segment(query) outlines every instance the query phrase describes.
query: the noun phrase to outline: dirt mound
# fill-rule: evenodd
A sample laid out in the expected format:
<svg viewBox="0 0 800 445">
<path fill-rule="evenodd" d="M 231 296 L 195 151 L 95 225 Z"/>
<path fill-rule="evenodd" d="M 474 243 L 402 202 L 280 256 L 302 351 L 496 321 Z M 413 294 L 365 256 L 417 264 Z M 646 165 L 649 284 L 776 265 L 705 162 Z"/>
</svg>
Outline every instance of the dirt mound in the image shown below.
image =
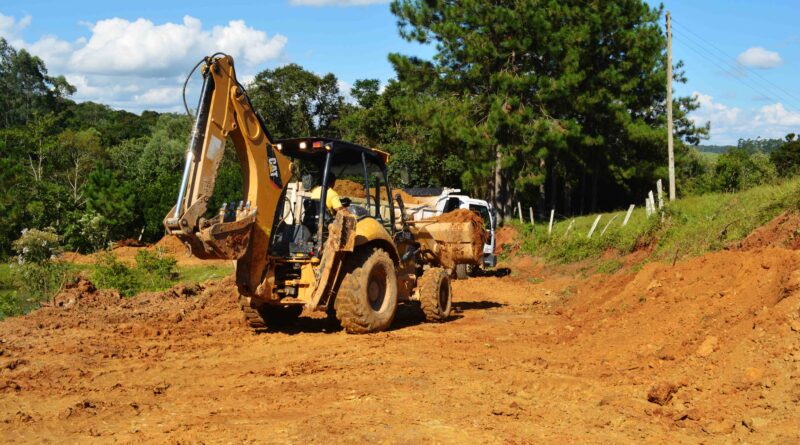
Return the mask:
<svg viewBox="0 0 800 445">
<path fill-rule="evenodd" d="M 364 185 L 361 183 L 346 179 L 337 179 L 333 188 L 342 197 L 359 198 L 364 199 L 366 196 Z M 396 189 L 392 191 L 395 195 L 399 193 L 405 204 L 417 204 L 417 199 L 402 190 Z M 381 193 L 380 197 L 382 202 L 387 202 L 387 196 L 385 188 L 381 188 Z M 374 195 L 374 186 L 372 192 Z"/>
<path fill-rule="evenodd" d="M 111 290 L 97 290 L 93 283 L 83 276 L 78 276 L 67 284 L 62 292 L 55 297 L 52 302 L 53 306 L 61 308 L 69 308 L 76 305 L 102 305 L 115 304 L 119 302 L 121 298 L 118 292 Z"/>
<path fill-rule="evenodd" d="M 521 242 L 519 232 L 511 226 L 507 225 L 498 228 L 495 232 L 495 238 L 496 242 L 495 249 L 495 254 L 499 254 L 514 255 L 519 251 Z"/>
<path fill-rule="evenodd" d="M 166 235 L 159 240 L 155 245 L 156 249 L 163 249 L 164 252 L 170 255 L 176 256 L 186 256 L 188 251 L 186 247 L 177 237 L 170 235 Z"/>
<path fill-rule="evenodd" d="M 115 248 L 126 247 L 145 247 L 149 245 L 144 242 L 131 238 L 120 240 L 115 243 Z"/>
<path fill-rule="evenodd" d="M 750 250 L 768 247 L 779 247 L 788 248 L 794 250 L 800 250 L 800 214 L 792 212 L 784 212 L 765 225 L 756 229 L 741 242 L 740 250 Z"/>
<path fill-rule="evenodd" d="M 457 209 L 448 213 L 444 213 L 435 218 L 437 220 L 440 222 L 454 222 L 452 223 L 471 222 L 477 224 L 483 227 L 483 221 L 479 214 L 470 210 L 466 209 Z"/>
</svg>

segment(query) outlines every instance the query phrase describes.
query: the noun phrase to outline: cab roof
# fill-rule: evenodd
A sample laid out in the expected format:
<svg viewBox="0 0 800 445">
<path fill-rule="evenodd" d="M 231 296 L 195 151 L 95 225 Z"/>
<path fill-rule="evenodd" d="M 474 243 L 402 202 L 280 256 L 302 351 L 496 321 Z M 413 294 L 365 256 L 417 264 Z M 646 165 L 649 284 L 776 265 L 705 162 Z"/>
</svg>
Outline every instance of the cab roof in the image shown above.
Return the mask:
<svg viewBox="0 0 800 445">
<path fill-rule="evenodd" d="M 388 164 L 389 158 L 389 153 L 377 149 L 365 147 L 354 143 L 330 138 L 312 137 L 302 137 L 300 138 L 291 138 L 276 140 L 275 145 L 280 152 L 288 156 L 303 158 L 315 157 L 320 153 L 327 151 L 332 151 L 340 156 L 350 154 L 356 155 L 360 157 L 362 153 L 375 160 L 379 160 L 384 165 Z"/>
</svg>

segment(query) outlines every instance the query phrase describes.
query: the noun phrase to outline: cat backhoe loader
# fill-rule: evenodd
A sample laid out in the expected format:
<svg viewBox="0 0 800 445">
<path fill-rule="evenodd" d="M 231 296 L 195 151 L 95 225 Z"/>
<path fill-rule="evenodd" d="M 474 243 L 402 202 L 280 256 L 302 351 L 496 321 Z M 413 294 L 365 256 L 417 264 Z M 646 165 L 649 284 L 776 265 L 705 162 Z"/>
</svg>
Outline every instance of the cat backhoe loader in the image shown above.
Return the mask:
<svg viewBox="0 0 800 445">
<path fill-rule="evenodd" d="M 366 333 L 388 329 L 400 302 L 418 301 L 427 320 L 438 322 L 447 319 L 451 310 L 450 273 L 457 264 L 480 262 L 485 234 L 480 220 L 463 222 L 415 221 L 406 220 L 400 195 L 393 197 L 386 170 L 388 153 L 337 140 L 314 137 L 274 140 L 259 115 L 254 110 L 242 85 L 237 81 L 232 57 L 218 53 L 200 62 L 203 82 L 177 201 L 163 221 L 167 232 L 179 238 L 197 258 L 235 260 L 235 280 L 246 320 L 253 328 L 262 329 L 292 321 L 304 310 L 329 312 L 349 333 Z M 208 205 L 227 140 L 232 142 L 242 168 L 244 193 L 237 206 L 208 209 Z M 343 196 L 339 210 L 326 205 L 338 188 Z"/>
</svg>

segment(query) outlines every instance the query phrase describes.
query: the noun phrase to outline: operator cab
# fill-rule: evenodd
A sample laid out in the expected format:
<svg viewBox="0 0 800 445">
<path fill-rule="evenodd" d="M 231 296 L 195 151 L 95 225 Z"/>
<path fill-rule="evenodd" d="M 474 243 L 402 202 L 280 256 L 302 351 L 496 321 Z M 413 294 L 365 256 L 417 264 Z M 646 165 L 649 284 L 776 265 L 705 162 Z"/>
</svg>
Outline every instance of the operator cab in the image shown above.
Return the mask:
<svg viewBox="0 0 800 445">
<path fill-rule="evenodd" d="M 388 159 L 387 153 L 348 142 L 324 138 L 293 138 L 276 141 L 275 148 L 292 160 L 292 176 L 284 192 L 283 205 L 277 209 L 275 230 L 271 250 L 273 255 L 281 257 L 301 257 L 319 256 L 327 234 L 327 227 L 337 211 L 346 211 L 354 215 L 359 221 L 365 218 L 373 218 L 386 228 L 390 234 L 394 234 L 395 220 L 393 201 L 386 170 Z"/>
</svg>

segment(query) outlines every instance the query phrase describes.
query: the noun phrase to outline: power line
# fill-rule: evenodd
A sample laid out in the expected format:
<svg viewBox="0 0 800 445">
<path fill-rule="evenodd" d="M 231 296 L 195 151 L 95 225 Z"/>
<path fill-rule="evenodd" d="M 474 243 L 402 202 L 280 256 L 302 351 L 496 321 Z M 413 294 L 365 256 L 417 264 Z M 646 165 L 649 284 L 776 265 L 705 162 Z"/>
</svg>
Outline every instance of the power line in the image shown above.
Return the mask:
<svg viewBox="0 0 800 445">
<path fill-rule="evenodd" d="M 736 67 L 726 63 L 718 61 L 717 56 L 705 49 L 701 43 L 698 43 L 687 36 L 683 35 L 679 38 L 673 34 L 673 39 L 715 66 L 724 72 L 730 72 L 732 67 L 735 72 Z M 775 95 L 770 89 L 750 78 L 731 76 L 737 81 L 750 89 L 756 93 L 765 97 L 771 101 L 780 102 L 788 110 L 795 111 L 795 106 L 792 101 L 786 100 L 786 98 L 779 95 Z"/>
<path fill-rule="evenodd" d="M 746 73 L 748 72 L 753 74 L 795 100 L 800 102 L 800 99 L 792 93 L 784 89 L 759 73 L 755 69 L 737 64 L 734 66 L 741 72 Z M 677 25 L 685 31 L 691 34 L 708 46 L 714 49 L 726 59 L 731 60 L 736 59 L 711 42 L 703 38 L 688 27 L 683 25 L 679 22 L 675 22 L 673 18 L 672 23 Z"/>
</svg>

